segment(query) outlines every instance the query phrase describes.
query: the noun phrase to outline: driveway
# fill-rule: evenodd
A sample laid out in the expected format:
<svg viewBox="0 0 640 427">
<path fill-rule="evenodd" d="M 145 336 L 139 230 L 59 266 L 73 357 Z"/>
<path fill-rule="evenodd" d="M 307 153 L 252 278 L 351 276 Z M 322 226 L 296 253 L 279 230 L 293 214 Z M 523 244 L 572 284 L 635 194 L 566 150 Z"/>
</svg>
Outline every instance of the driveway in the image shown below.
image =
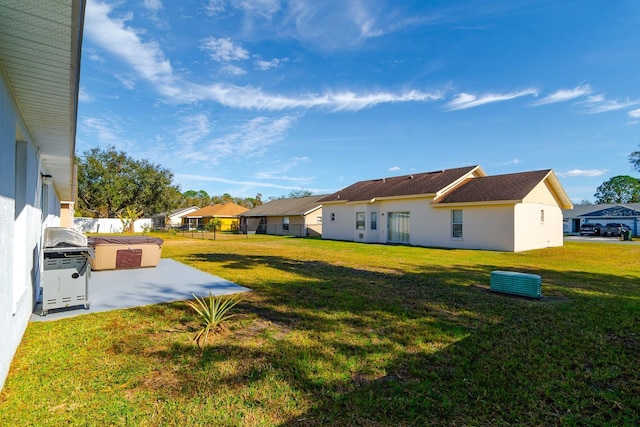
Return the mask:
<svg viewBox="0 0 640 427">
<path fill-rule="evenodd" d="M 640 245 L 640 238 L 637 237 L 630 241 L 622 241 L 617 237 L 588 236 L 571 235 L 563 237 L 565 241 L 582 241 L 598 243 L 614 243 L 632 245 Z"/>
<path fill-rule="evenodd" d="M 46 316 L 41 316 L 42 308 L 40 302 L 36 307 L 31 317 L 31 321 L 46 321 L 92 313 L 181 300 L 192 299 L 194 294 L 198 296 L 207 296 L 210 292 L 214 295 L 230 294 L 251 291 L 249 289 L 168 258 L 161 258 L 156 268 L 145 268 L 99 271 L 90 272 L 88 296 L 90 307 L 87 311 L 81 306 L 69 308 L 50 310 Z"/>
</svg>

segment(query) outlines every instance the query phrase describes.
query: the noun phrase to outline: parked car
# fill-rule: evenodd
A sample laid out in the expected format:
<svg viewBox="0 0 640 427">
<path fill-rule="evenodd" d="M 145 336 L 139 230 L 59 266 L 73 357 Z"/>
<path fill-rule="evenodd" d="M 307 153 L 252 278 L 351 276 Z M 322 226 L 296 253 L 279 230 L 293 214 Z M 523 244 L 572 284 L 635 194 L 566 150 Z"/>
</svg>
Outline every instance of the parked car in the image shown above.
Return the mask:
<svg viewBox="0 0 640 427">
<path fill-rule="evenodd" d="M 581 225 L 580 230 L 580 234 L 581 236 L 588 235 L 592 235 L 599 236 L 601 233 L 601 229 L 602 225 L 599 223 L 592 224 L 590 223 L 586 223 Z"/>
<path fill-rule="evenodd" d="M 621 236 L 623 231 L 630 231 L 630 227 L 628 225 L 620 223 L 608 223 L 600 229 L 600 235 L 605 236 L 609 235 L 612 236 Z"/>
</svg>

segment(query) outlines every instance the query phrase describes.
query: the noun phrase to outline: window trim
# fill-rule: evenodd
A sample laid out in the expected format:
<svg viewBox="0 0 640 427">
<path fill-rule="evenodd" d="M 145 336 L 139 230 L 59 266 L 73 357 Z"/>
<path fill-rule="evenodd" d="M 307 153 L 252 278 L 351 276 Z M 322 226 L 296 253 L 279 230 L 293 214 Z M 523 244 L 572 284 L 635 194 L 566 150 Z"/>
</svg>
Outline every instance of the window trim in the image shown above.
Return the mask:
<svg viewBox="0 0 640 427">
<path fill-rule="evenodd" d="M 463 240 L 463 231 L 464 227 L 463 226 L 464 222 L 463 217 L 463 209 L 451 209 L 451 234 L 450 236 L 452 240 Z M 459 222 L 456 222 L 456 212 L 460 212 L 460 218 Z M 455 235 L 458 234 L 460 235 Z"/>
<path fill-rule="evenodd" d="M 377 230 L 377 211 L 373 211 L 371 212 L 370 213 L 370 230 Z"/>
<path fill-rule="evenodd" d="M 362 212 L 356 212 L 356 220 L 355 227 L 356 225 L 356 230 L 365 230 L 366 228 L 366 215 L 364 211 L 360 211 Z"/>
</svg>

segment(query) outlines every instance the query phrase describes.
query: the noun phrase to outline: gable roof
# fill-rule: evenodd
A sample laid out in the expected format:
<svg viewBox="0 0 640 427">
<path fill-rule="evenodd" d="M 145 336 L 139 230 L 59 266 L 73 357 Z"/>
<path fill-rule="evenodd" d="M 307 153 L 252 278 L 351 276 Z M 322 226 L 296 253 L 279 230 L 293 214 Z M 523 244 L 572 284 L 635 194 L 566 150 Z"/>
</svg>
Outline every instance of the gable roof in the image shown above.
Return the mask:
<svg viewBox="0 0 640 427">
<path fill-rule="evenodd" d="M 321 208 L 321 204 L 319 201 L 327 195 L 317 195 L 304 197 L 273 200 L 249 210 L 240 215 L 247 217 L 256 216 L 288 216 L 305 215 L 314 210 Z"/>
<path fill-rule="evenodd" d="M 640 216 L 640 203 L 612 203 L 608 204 L 591 204 L 577 205 L 571 210 L 563 210 L 563 215 L 565 218 L 570 217 L 578 217 L 597 216 L 601 217 L 614 216 L 635 216 L 633 212 L 637 212 L 636 215 Z M 619 215 L 623 213 L 626 215 Z"/>
<path fill-rule="evenodd" d="M 240 206 L 231 202 L 226 203 L 210 205 L 203 208 L 199 209 L 184 216 L 184 217 L 189 218 L 221 217 L 235 217 L 248 210 L 248 208 Z"/>
<path fill-rule="evenodd" d="M 557 180 L 551 169 L 532 171 L 474 178 L 468 180 L 436 201 L 440 204 L 453 203 L 469 203 L 503 201 L 521 201 L 540 183 L 547 180 L 559 201 L 561 208 L 568 208 L 572 206 L 571 202 Z"/>
<path fill-rule="evenodd" d="M 377 198 L 417 195 L 433 195 L 441 191 L 472 172 L 477 172 L 482 175 L 486 175 L 478 165 L 460 168 L 413 174 L 358 182 L 320 200 L 321 203 L 334 202 L 372 201 Z"/>
</svg>

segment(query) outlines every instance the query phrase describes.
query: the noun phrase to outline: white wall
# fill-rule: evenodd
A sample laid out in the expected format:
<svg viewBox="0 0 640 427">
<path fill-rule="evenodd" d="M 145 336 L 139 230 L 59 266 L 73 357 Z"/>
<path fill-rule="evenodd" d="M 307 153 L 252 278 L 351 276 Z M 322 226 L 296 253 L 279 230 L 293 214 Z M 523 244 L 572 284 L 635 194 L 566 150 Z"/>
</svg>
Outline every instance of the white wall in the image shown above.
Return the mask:
<svg viewBox="0 0 640 427">
<path fill-rule="evenodd" d="M 516 205 L 515 214 L 517 227 L 516 228 L 515 251 L 522 251 L 547 247 L 563 246 L 563 218 L 561 209 L 557 206 L 553 206 L 537 203 L 524 203 Z M 542 221 L 541 215 L 541 211 L 544 211 L 544 221 Z"/>
<path fill-rule="evenodd" d="M 410 244 L 420 246 L 507 251 L 521 251 L 563 245 L 562 222 L 562 211 L 558 206 L 554 206 L 555 198 L 541 190 L 533 200 L 541 200 L 545 203 L 520 203 L 516 205 L 498 204 L 449 206 L 445 205 L 432 205 L 430 198 L 383 201 L 371 203 L 325 205 L 323 211 L 323 238 L 327 239 L 374 243 L 387 243 L 387 219 L 390 212 L 410 212 Z M 463 238 L 452 238 L 452 209 L 461 209 L 463 214 Z M 356 230 L 356 212 L 365 212 L 366 225 L 364 230 Z M 376 231 L 370 229 L 370 211 L 378 211 L 378 226 Z M 545 210 L 544 224 L 540 220 L 540 210 Z M 331 213 L 335 213 L 335 221 L 331 221 Z"/>
<path fill-rule="evenodd" d="M 33 143 L 29 141 L 16 142 L 16 127 L 24 129 L 5 81 L 0 74 L 0 284 L 0 389 L 4 384 L 11 361 L 21 340 L 39 293 L 40 287 L 42 225 L 43 221 L 41 206 L 42 195 L 41 170 L 41 160 Z M 59 218 L 59 201 L 52 187 L 45 187 L 48 197 L 48 205 L 49 214 L 45 220 L 51 225 L 55 225 Z"/>
<path fill-rule="evenodd" d="M 512 205 L 493 205 L 477 206 L 469 205 L 467 206 L 442 206 L 434 209 L 434 220 L 435 226 L 433 240 L 435 246 L 465 249 L 474 249 L 508 251 L 514 251 L 514 218 Z M 452 213 L 453 209 L 462 210 L 463 222 L 462 238 L 452 238 Z"/>
<path fill-rule="evenodd" d="M 74 219 L 72 228 L 80 232 L 87 233 L 121 233 L 123 229 L 123 225 L 120 219 L 116 218 L 92 218 L 78 217 Z M 153 220 L 150 218 L 145 218 L 134 221 L 134 232 L 143 232 L 145 228 L 152 229 L 153 225 Z"/>
</svg>

